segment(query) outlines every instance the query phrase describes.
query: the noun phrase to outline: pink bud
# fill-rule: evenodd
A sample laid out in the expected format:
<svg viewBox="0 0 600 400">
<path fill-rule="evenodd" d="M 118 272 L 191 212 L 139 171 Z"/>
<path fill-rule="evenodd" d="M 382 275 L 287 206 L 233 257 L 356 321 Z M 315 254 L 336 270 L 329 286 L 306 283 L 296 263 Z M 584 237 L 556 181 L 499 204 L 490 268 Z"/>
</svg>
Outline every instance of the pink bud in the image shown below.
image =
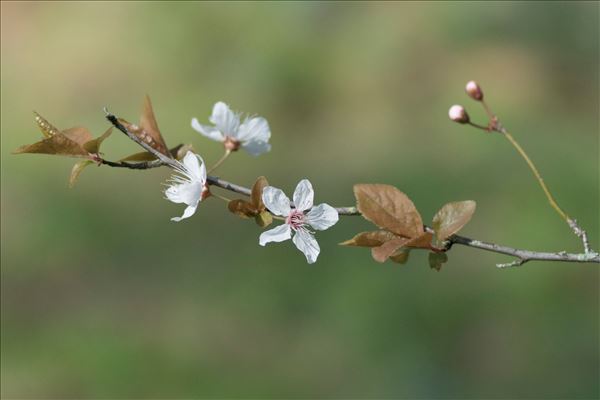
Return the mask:
<svg viewBox="0 0 600 400">
<path fill-rule="evenodd" d="M 475 100 L 480 101 L 483 99 L 483 93 L 481 88 L 477 82 L 473 81 L 469 81 L 466 85 L 465 89 L 468 95 Z"/>
<path fill-rule="evenodd" d="M 465 109 L 460 105 L 453 105 L 449 110 L 448 114 L 450 119 L 453 121 L 463 124 L 467 123 L 471 120 L 470 119 Z"/>
</svg>

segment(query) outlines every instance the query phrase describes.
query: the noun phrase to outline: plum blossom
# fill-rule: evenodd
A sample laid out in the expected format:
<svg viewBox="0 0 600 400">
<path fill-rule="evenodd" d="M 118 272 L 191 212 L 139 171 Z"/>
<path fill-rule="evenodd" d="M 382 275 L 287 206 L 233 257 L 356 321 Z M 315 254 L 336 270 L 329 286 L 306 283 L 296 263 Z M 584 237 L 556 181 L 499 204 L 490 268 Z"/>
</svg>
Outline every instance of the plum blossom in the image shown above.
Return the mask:
<svg viewBox="0 0 600 400">
<path fill-rule="evenodd" d="M 285 217 L 285 223 L 277 227 L 262 233 L 259 239 L 259 245 L 264 246 L 270 242 L 281 242 L 291 238 L 293 242 L 300 251 L 304 253 L 309 264 L 314 263 L 319 255 L 320 248 L 310 229 L 319 230 L 325 230 L 334 225 L 339 219 L 338 213 L 333 207 L 324 203 L 313 207 L 314 192 L 311 184 L 306 178 L 298 183 L 293 195 L 293 203 L 296 207 L 292 209 L 292 203 L 282 190 L 269 186 L 264 188 L 262 196 L 263 202 L 270 212 L 278 216 Z"/>
<path fill-rule="evenodd" d="M 177 166 L 175 169 L 176 174 L 169 179 L 170 184 L 165 191 L 165 195 L 167 199 L 175 203 L 185 203 L 187 206 L 182 216 L 170 218 L 173 221 L 178 222 L 193 215 L 195 213 L 198 203 L 205 197 L 208 192 L 206 185 L 207 175 L 206 168 L 201 157 L 189 150 L 184 157 L 182 162 L 177 161 Z"/>
<path fill-rule="evenodd" d="M 205 125 L 201 124 L 196 118 L 192 119 L 191 125 L 193 129 L 212 140 L 222 142 L 228 151 L 236 151 L 241 147 L 252 155 L 257 156 L 263 153 L 270 151 L 271 146 L 268 142 L 271 135 L 270 129 L 267 120 L 261 117 L 246 117 L 243 122 L 240 120 L 241 114 L 231 110 L 228 105 L 223 102 L 217 102 L 214 106 L 209 121 L 215 126 Z"/>
</svg>

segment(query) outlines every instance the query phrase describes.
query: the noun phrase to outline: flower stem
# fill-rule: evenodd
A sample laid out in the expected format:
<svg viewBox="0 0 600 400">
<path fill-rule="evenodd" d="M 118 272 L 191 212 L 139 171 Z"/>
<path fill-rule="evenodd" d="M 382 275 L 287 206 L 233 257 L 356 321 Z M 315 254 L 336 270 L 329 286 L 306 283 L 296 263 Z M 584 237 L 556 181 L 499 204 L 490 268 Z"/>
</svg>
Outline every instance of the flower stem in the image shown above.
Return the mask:
<svg viewBox="0 0 600 400">
<path fill-rule="evenodd" d="M 536 167 L 524 150 L 508 131 L 504 129 L 502 131 L 503 134 L 524 159 L 527 163 L 544 192 L 550 204 L 563 219 L 569 224 L 570 219 L 568 215 L 561 209 L 553 197 Z"/>
<path fill-rule="evenodd" d="M 225 152 L 221 158 L 209 169 L 208 173 L 211 173 L 225 161 L 231 153 L 231 151 L 229 150 L 225 150 Z"/>
<path fill-rule="evenodd" d="M 222 200 L 228 203 L 232 200 L 224 196 L 218 195 L 220 194 L 212 193 L 211 191 L 211 196 L 213 196 Z"/>
</svg>

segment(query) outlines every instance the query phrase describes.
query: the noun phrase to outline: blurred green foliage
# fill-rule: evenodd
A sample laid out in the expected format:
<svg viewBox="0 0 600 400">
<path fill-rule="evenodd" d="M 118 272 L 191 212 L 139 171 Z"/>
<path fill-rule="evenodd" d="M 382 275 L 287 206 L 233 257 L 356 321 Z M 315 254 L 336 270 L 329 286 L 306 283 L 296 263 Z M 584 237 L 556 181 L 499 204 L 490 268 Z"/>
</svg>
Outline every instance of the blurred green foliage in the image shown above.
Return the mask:
<svg viewBox="0 0 600 400">
<path fill-rule="evenodd" d="M 290 242 L 260 248 L 256 224 L 236 219 L 216 200 L 204 203 L 192 219 L 178 224 L 168 220 L 183 211 L 160 194 L 168 170 L 132 171 L 89 167 L 73 190 L 66 189 L 71 160 L 31 155 L 10 155 L 12 149 L 40 138 L 33 120 L 33 108 L 61 128 L 84 124 L 97 136 L 107 128 L 102 106 L 130 120 L 136 121 L 144 93 L 151 94 L 160 127 L 169 145 L 192 142 L 210 164 L 223 150 L 190 130 L 192 116 L 206 120 L 215 101 L 224 100 L 237 109 L 264 115 L 271 124 L 273 152 L 256 159 L 237 153 L 219 171 L 223 177 L 248 186 L 261 174 L 289 193 L 302 177 L 312 180 L 318 202 L 352 206 L 354 182 L 389 183 L 409 194 L 427 221 L 447 201 L 475 199 L 479 208 L 463 234 L 508 245 L 543 250 L 578 250 L 581 244 L 549 206 L 524 163 L 505 140 L 448 122 L 446 112 L 451 103 L 464 103 L 472 117 L 483 122 L 484 114 L 462 91 L 467 79 L 479 80 L 493 108 L 534 159 L 560 204 L 587 228 L 594 247 L 599 248 L 598 89 L 598 2 L 378 3 L 2 2 L 2 398 L 235 398 L 348 397 L 359 398 L 597 398 L 599 394 L 598 266 L 533 262 L 519 269 L 497 270 L 493 265 L 507 258 L 456 247 L 440 272 L 429 269 L 426 253 L 413 252 L 407 265 L 375 264 L 366 250 L 341 248 L 335 244 L 371 227 L 361 218 L 345 218 L 334 228 L 319 234 L 322 253 L 317 264 L 310 266 Z M 102 146 L 108 158 L 117 159 L 139 149 L 117 132 Z"/>
</svg>

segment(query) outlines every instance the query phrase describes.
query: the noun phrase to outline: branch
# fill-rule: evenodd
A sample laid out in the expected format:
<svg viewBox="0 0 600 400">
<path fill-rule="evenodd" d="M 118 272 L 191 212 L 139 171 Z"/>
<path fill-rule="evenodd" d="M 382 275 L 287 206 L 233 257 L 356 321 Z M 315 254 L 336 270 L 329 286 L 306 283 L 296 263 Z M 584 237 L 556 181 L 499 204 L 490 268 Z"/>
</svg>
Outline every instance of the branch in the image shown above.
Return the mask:
<svg viewBox="0 0 600 400">
<path fill-rule="evenodd" d="M 447 241 L 445 252 L 455 244 L 461 245 L 482 250 L 511 256 L 517 258 L 513 262 L 496 265 L 500 268 L 519 266 L 530 261 L 548 261 L 590 263 L 600 263 L 600 254 L 590 251 L 585 253 L 547 252 L 538 252 L 513 248 L 457 235 L 453 235 Z M 177 167 L 177 160 L 168 157 L 159 152 L 130 132 L 119 122 L 117 118 L 105 109 L 106 117 L 114 126 L 157 158 L 157 160 L 138 163 L 116 162 L 100 159 L 100 163 L 113 167 L 143 170 L 163 166 L 167 166 L 173 168 Z M 207 176 L 207 184 L 247 196 L 251 196 L 251 189 L 222 179 L 215 176 Z M 357 216 L 362 215 L 356 207 L 336 207 L 337 214 L 347 216 Z M 425 230 L 432 230 L 426 226 Z M 586 241 L 588 237 L 584 236 Z"/>
</svg>

